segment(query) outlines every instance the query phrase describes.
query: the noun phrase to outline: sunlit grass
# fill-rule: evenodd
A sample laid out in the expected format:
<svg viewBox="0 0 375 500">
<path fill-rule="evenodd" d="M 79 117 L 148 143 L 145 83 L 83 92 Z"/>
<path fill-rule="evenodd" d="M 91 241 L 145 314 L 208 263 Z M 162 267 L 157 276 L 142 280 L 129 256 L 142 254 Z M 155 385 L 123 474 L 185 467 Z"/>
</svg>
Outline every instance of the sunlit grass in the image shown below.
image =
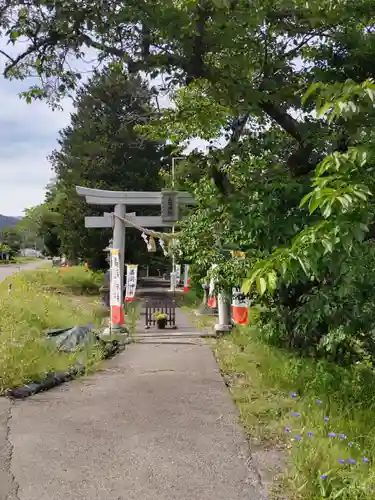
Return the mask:
<svg viewBox="0 0 375 500">
<path fill-rule="evenodd" d="M 323 499 L 368 500 L 375 498 L 375 428 L 374 424 L 375 404 L 375 375 L 370 367 L 356 366 L 348 369 L 325 362 L 302 358 L 279 349 L 264 344 L 258 337 L 256 328 L 237 328 L 231 335 L 214 342 L 214 350 L 240 412 L 242 421 L 251 439 L 260 438 L 263 442 L 284 444 L 289 466 L 285 474 L 287 498 L 309 500 Z"/>
<path fill-rule="evenodd" d="M 89 366 L 101 357 L 101 347 L 93 346 L 70 355 L 59 353 L 52 343 L 47 341 L 44 331 L 49 329 L 91 324 L 100 326 L 103 316 L 103 310 L 94 296 L 88 301 L 77 300 L 77 294 L 97 291 L 99 279 L 95 274 L 80 268 L 72 268 L 68 270 L 50 268 L 41 270 L 18 273 L 10 277 L 0 284 L 0 393 L 9 388 L 28 382 L 42 379 L 46 374 L 53 371 L 66 370 L 78 360 Z M 9 284 L 12 284 L 11 292 L 7 291 Z"/>
</svg>

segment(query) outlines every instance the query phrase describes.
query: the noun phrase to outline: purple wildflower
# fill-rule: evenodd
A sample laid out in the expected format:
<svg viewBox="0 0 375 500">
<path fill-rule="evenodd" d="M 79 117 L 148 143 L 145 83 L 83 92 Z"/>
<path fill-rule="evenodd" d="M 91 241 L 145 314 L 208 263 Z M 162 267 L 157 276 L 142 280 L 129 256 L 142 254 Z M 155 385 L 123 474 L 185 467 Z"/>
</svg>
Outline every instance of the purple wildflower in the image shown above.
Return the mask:
<svg viewBox="0 0 375 500">
<path fill-rule="evenodd" d="M 324 422 L 326 422 L 326 424 L 329 420 L 329 418 L 328 417 L 324 417 Z"/>
<path fill-rule="evenodd" d="M 347 440 L 347 436 L 345 434 L 341 434 L 339 435 L 340 439 Z"/>
<path fill-rule="evenodd" d="M 314 436 L 313 431 L 312 433 L 311 431 L 307 433 L 309 437 L 313 437 Z"/>
<path fill-rule="evenodd" d="M 362 459 L 363 463 L 368 463 L 369 461 L 370 460 L 366 457 L 363 457 L 363 461 Z"/>
<path fill-rule="evenodd" d="M 339 457 L 338 462 L 343 465 L 344 463 L 345 465 L 345 460 L 341 458 L 340 459 Z"/>
<path fill-rule="evenodd" d="M 300 417 L 302 415 L 298 412 L 292 412 L 292 415 L 296 417 Z"/>
<path fill-rule="evenodd" d="M 291 426 L 289 425 L 287 425 L 284 430 L 284 431 L 289 433 L 291 430 Z"/>
<path fill-rule="evenodd" d="M 301 436 L 296 436 L 295 439 L 297 441 L 301 441 Z"/>
<path fill-rule="evenodd" d="M 349 457 L 348 462 L 349 464 L 354 465 L 356 464 L 356 461 L 354 459 L 350 458 Z"/>
<path fill-rule="evenodd" d="M 329 435 L 328 436 L 333 438 L 336 437 L 336 433 L 332 432 L 331 432 L 327 434 Z"/>
<path fill-rule="evenodd" d="M 322 475 L 321 474 L 321 479 L 324 480 L 326 480 L 328 476 L 329 475 L 324 475 L 326 474 Z"/>
<path fill-rule="evenodd" d="M 316 402 L 318 404 L 322 404 L 322 401 L 319 399 L 317 399 Z"/>
<path fill-rule="evenodd" d="M 297 396 L 297 394 L 296 393 L 292 393 L 289 395 L 293 398 L 296 398 Z"/>
</svg>

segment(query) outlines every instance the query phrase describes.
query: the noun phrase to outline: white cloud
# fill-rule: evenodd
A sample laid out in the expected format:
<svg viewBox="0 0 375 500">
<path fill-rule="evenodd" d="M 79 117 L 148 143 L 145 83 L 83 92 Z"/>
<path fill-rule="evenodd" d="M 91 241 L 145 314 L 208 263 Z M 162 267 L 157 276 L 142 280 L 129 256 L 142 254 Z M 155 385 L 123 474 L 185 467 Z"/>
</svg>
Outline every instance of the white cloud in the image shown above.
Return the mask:
<svg viewBox="0 0 375 500">
<path fill-rule="evenodd" d="M 35 102 L 29 105 L 18 97 L 19 92 L 28 88 L 26 82 L 7 81 L 1 78 L 0 86 L 0 214 L 17 216 L 22 215 L 25 208 L 41 203 L 44 199 L 44 188 L 53 175 L 47 157 L 57 145 L 58 131 L 69 123 L 72 103 L 68 100 L 63 103 L 64 111 L 52 111 L 47 104 L 40 102 Z"/>
<path fill-rule="evenodd" d="M 19 98 L 19 93 L 28 89 L 29 85 L 36 83 L 32 80 L 18 81 L 8 81 L 0 76 L 0 214 L 16 216 L 23 215 L 24 209 L 42 203 L 45 195 L 45 186 L 52 179 L 53 173 L 47 157 L 57 145 L 58 132 L 69 124 L 72 107 L 72 102 L 67 99 L 63 101 L 63 111 L 53 111 L 46 103 L 37 101 L 27 105 L 25 100 Z M 76 68 L 84 71 L 84 80 L 90 76 L 92 65 L 96 58 L 94 50 L 87 50 L 85 60 L 74 64 Z M 207 143 L 198 139 L 193 139 L 186 150 L 190 152 L 193 148 L 206 149 Z M 162 108 L 171 105 L 167 95 L 158 100 Z M 0 57 L 0 70 L 5 61 Z M 0 48 L 5 47 L 0 39 Z"/>
<path fill-rule="evenodd" d="M 72 107 L 72 101 L 66 98 L 62 103 L 63 111 L 53 111 L 46 103 L 37 101 L 28 105 L 24 99 L 20 99 L 19 94 L 35 83 L 34 79 L 28 79 L 24 81 L 8 81 L 0 76 L 0 214 L 17 216 L 23 214 L 23 209 L 43 203 L 45 194 L 45 187 L 54 175 L 47 157 L 57 145 L 58 132 L 69 124 Z M 93 50 L 86 50 L 85 61 L 73 62 L 73 66 L 79 68 L 84 71 L 84 80 L 89 77 L 96 54 Z M 4 46 L 4 40 L 0 40 L 0 48 L 4 49 L 10 54 L 15 56 L 20 47 Z M 0 55 L 0 70 L 5 63 L 5 59 Z"/>
</svg>

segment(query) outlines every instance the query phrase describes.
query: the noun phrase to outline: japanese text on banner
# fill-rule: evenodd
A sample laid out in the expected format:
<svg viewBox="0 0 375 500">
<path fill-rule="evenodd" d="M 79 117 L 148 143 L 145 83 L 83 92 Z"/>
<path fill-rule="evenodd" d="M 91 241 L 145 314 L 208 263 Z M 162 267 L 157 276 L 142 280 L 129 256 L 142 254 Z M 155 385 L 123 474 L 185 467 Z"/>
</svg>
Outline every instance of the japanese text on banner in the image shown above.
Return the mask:
<svg viewBox="0 0 375 500">
<path fill-rule="evenodd" d="M 126 292 L 125 297 L 125 301 L 130 303 L 133 299 L 135 295 L 137 283 L 137 275 L 138 265 L 127 265 Z"/>
<path fill-rule="evenodd" d="M 120 266 L 119 251 L 116 249 L 111 249 L 111 271 L 110 294 L 110 306 L 119 306 L 122 304 L 121 289 L 121 277 Z"/>
</svg>

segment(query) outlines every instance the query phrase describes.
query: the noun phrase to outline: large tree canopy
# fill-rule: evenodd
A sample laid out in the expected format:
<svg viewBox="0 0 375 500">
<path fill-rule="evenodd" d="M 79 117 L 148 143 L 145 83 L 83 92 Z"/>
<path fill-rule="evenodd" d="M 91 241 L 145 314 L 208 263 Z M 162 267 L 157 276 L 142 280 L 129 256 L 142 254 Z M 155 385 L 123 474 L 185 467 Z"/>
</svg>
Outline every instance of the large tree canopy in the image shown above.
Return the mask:
<svg viewBox="0 0 375 500">
<path fill-rule="evenodd" d="M 303 125 L 290 112 L 291 107 L 300 108 L 301 91 L 317 78 L 329 81 L 351 77 L 362 79 L 372 76 L 372 66 L 364 55 L 374 50 L 373 33 L 368 29 L 372 19 L 372 2 L 364 0 L 354 3 L 349 0 L 312 2 L 296 1 L 198 0 L 139 1 L 122 3 L 101 0 L 85 2 L 71 0 L 48 1 L 7 2 L 1 12 L 3 31 L 18 50 L 16 57 L 8 52 L 5 75 L 17 78 L 36 73 L 43 79 L 42 89 L 33 88 L 29 96 L 59 97 L 75 86 L 81 75 L 71 67 L 71 58 L 83 58 L 85 46 L 97 49 L 100 59 L 115 59 L 126 63 L 130 72 L 145 71 L 154 76 L 161 73 L 166 76 L 166 85 L 183 85 L 202 78 L 208 82 L 205 91 L 217 101 L 227 106 L 226 116 L 222 116 L 222 125 L 229 129 L 232 141 L 237 140 L 249 119 L 275 122 L 294 140 L 286 164 L 292 173 L 301 174 L 313 168 L 322 153 L 322 146 L 317 150 L 313 137 L 319 132 L 320 124 L 311 127 L 310 119 Z M 335 147 L 345 143 L 345 137 L 340 136 Z"/>
<path fill-rule="evenodd" d="M 365 233 L 373 236 L 373 95 L 375 40 L 372 0 L 324 0 L 317 2 L 302 0 L 140 0 L 124 2 L 93 0 L 47 2 L 7 2 L 1 11 L 3 33 L 14 47 L 6 54 L 5 76 L 9 78 L 23 78 L 31 74 L 39 76 L 41 83 L 25 93 L 26 99 L 45 98 L 54 104 L 78 85 L 81 75 L 72 61 L 82 59 L 87 48 L 96 49 L 100 61 L 110 61 L 126 66 L 130 74 L 142 72 L 162 80 L 159 91 L 169 90 L 175 107 L 153 114 L 151 122 L 137 121 L 138 129 L 154 140 L 169 139 L 178 146 L 195 136 L 212 142 L 208 154 L 191 153 L 182 169 L 185 179 L 179 183 L 193 190 L 199 204 L 184 226 L 180 244 L 185 259 L 194 261 L 197 272 L 204 273 L 215 261 L 219 286 L 228 287 L 248 277 L 245 288 L 253 293 L 253 282 L 272 316 L 263 315 L 268 337 L 306 348 L 330 353 L 340 359 L 348 353 L 370 349 L 371 327 L 368 312 L 373 309 L 373 289 L 366 281 L 363 266 L 373 261 L 373 245 L 364 239 Z M 229 250 L 235 247 L 248 251 L 248 260 L 242 261 L 228 260 Z M 366 332 L 366 346 L 362 341 L 362 331 Z M 222 146 L 214 145 L 220 136 Z"/>
<path fill-rule="evenodd" d="M 83 258 L 87 259 L 94 265 L 103 265 L 104 256 L 103 249 L 107 246 L 111 234 L 110 230 L 84 229 L 84 215 L 101 215 L 105 209 L 113 210 L 113 207 L 91 207 L 75 193 L 75 185 L 81 185 L 100 189 L 121 190 L 157 190 L 160 185 L 159 173 L 166 150 L 162 143 L 144 139 L 135 130 L 135 125 L 145 123 L 154 111 L 151 102 L 151 93 L 139 77 L 129 76 L 117 66 L 112 66 L 96 74 L 80 89 L 74 101 L 75 111 L 71 117 L 71 125 L 60 132 L 59 148 L 51 154 L 51 160 L 56 177 L 54 189 L 47 196 L 49 203 L 54 202 L 53 210 L 62 215 L 58 231 L 62 250 L 70 259 Z M 145 248 L 138 232 L 129 229 L 127 233 L 126 252 L 126 260 L 138 263 L 145 259 Z M 142 207 L 129 207 L 129 211 L 136 210 L 138 215 L 142 213 Z"/>
</svg>

